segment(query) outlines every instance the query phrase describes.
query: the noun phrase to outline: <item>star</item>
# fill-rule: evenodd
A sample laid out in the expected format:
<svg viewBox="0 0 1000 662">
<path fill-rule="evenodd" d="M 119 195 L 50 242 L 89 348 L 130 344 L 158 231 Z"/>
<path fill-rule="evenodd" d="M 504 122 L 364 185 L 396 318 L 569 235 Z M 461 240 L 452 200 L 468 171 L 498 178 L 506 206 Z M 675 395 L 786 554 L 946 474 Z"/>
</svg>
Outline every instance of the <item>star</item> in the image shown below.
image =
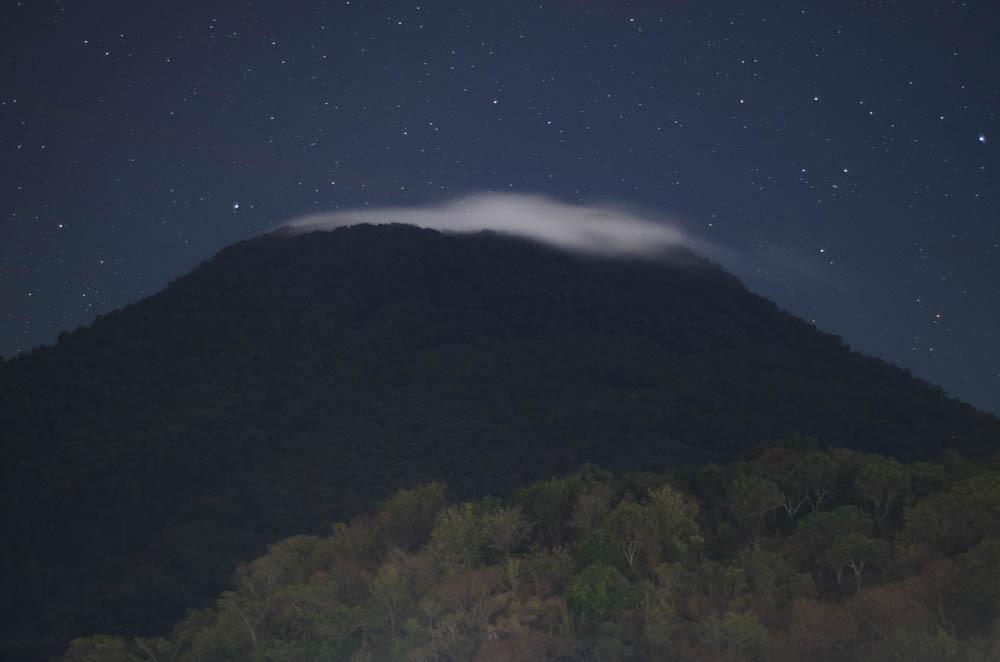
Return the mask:
<svg viewBox="0 0 1000 662">
<path fill-rule="evenodd" d="M 982 144 L 986 144 L 987 142 L 987 138 L 985 134 L 981 133 L 980 133 L 978 137 L 978 141 Z"/>
</svg>

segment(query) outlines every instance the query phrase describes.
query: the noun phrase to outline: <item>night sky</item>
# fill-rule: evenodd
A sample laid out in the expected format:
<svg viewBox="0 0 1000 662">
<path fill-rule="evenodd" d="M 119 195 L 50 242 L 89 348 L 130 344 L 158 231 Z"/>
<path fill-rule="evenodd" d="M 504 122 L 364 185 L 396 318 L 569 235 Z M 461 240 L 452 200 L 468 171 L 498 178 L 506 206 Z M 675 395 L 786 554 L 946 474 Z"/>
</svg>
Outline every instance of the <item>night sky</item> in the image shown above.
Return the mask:
<svg viewBox="0 0 1000 662">
<path fill-rule="evenodd" d="M 687 232 L 732 252 L 726 265 L 755 291 L 865 352 L 885 358 L 983 408 L 1000 413 L 1000 61 L 1000 3 L 993 1 L 776 2 L 555 0 L 547 2 L 85 2 L 33 0 L 3 4 L 0 102 L 0 355 L 11 356 L 158 289 L 225 246 L 303 214 L 357 207 L 426 204 L 483 191 L 543 194 L 568 203 L 614 202 L 678 216 Z"/>
</svg>

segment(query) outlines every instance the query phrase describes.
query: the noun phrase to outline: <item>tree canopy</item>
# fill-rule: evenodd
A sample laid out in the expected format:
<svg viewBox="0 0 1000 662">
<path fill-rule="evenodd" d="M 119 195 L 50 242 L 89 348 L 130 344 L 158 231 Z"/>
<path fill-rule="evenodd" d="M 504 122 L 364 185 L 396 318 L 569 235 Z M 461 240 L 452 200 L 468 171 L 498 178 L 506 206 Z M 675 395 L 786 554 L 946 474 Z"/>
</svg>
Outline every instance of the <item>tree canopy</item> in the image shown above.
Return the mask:
<svg viewBox="0 0 1000 662">
<path fill-rule="evenodd" d="M 775 474 L 775 449 L 765 449 L 741 461 L 714 466 L 712 473 L 725 488 L 721 496 L 703 473 L 688 470 L 615 476 L 591 467 L 523 486 L 509 499 L 447 500 L 444 485 L 433 483 L 399 491 L 373 513 L 333 526 L 328 535 L 293 537 L 270 546 L 266 554 L 240 566 L 212 607 L 193 611 L 158 637 L 124 637 L 98 634 L 73 641 L 62 662 L 389 660 L 622 660 L 821 662 L 900 660 L 987 662 L 1000 656 L 1000 540 L 992 519 L 956 525 L 964 534 L 942 543 L 947 528 L 938 512 L 1000 513 L 1000 463 L 907 463 L 877 454 L 780 448 L 782 467 L 823 466 L 825 494 L 789 511 L 783 507 L 782 482 L 761 477 Z M 916 474 L 935 476 L 933 488 L 905 489 Z M 724 507 L 714 513 L 710 503 L 721 500 Z"/>
</svg>

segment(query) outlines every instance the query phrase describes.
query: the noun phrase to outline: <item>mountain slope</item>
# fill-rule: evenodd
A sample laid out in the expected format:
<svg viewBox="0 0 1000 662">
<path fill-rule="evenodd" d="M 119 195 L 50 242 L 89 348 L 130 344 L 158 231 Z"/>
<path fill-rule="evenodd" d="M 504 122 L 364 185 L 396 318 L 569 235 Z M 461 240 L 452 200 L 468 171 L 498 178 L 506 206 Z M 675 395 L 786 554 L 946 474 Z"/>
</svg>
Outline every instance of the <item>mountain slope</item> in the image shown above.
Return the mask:
<svg viewBox="0 0 1000 662">
<path fill-rule="evenodd" d="M 265 542 L 349 515 L 400 486 L 444 478 L 457 496 L 496 491 L 589 461 L 617 471 L 727 458 L 754 443 L 793 432 L 818 434 L 825 442 L 914 457 L 935 455 L 948 446 L 978 453 L 1000 438 L 997 421 L 882 362 L 850 351 L 838 340 L 781 311 L 711 264 L 681 250 L 664 262 L 588 259 L 493 234 L 454 236 L 403 226 L 358 226 L 302 236 L 271 235 L 234 245 L 158 294 L 60 338 L 58 344 L 0 364 L 0 421 L 4 454 L 0 509 L 7 535 L 2 549 L 6 651 L 39 650 L 81 630 L 141 632 L 162 627 L 183 608 L 211 596 L 237 559 L 252 557 Z"/>
</svg>

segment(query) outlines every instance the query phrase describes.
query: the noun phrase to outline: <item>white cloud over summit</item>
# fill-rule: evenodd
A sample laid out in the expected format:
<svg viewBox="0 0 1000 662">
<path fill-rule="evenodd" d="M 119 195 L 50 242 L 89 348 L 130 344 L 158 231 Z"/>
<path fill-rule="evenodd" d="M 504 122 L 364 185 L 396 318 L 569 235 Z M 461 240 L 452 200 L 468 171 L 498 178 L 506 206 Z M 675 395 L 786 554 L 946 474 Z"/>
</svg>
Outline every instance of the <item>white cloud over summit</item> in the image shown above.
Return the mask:
<svg viewBox="0 0 1000 662">
<path fill-rule="evenodd" d="M 482 193 L 462 197 L 442 204 L 416 207 L 396 207 L 366 208 L 318 214 L 295 219 L 284 226 L 288 231 L 309 232 L 365 223 L 372 224 L 404 223 L 445 232 L 471 233 L 489 230 L 523 237 L 568 250 L 601 255 L 655 257 L 674 247 L 686 246 L 707 256 L 717 252 L 708 243 L 692 239 L 666 218 L 653 218 L 611 206 L 592 206 L 567 204 L 545 196 L 507 193 Z"/>
</svg>

